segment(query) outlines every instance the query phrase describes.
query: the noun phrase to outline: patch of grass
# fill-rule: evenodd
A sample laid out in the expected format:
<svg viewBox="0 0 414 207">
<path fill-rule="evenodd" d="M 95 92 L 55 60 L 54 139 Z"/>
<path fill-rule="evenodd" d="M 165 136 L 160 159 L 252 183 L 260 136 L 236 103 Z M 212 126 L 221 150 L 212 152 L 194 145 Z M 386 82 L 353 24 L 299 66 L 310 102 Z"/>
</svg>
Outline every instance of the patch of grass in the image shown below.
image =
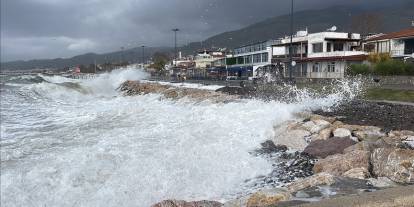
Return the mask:
<svg viewBox="0 0 414 207">
<path fill-rule="evenodd" d="M 375 88 L 371 88 L 367 90 L 365 94 L 365 98 L 369 100 L 379 100 L 396 101 L 409 102 L 413 102 L 414 104 L 414 90 L 407 90 L 387 89 Z"/>
</svg>

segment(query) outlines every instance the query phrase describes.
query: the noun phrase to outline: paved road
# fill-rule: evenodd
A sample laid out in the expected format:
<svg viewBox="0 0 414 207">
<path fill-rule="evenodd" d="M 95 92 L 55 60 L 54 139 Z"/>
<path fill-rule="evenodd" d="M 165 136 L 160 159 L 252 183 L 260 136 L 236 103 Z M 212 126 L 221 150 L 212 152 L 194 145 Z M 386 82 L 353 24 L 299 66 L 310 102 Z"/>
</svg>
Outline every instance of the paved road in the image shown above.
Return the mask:
<svg viewBox="0 0 414 207">
<path fill-rule="evenodd" d="M 414 207 L 414 187 L 412 184 L 411 186 L 397 187 L 374 192 L 367 193 L 363 193 L 360 195 L 346 196 L 330 199 L 320 201 L 308 204 L 299 205 L 296 207 Z"/>
</svg>

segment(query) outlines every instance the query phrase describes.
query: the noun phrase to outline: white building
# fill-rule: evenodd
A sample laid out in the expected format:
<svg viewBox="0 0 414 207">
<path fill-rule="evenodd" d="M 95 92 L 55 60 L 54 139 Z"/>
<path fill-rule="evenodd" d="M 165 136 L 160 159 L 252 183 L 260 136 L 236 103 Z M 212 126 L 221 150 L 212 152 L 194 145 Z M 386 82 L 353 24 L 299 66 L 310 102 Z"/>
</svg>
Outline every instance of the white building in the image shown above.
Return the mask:
<svg viewBox="0 0 414 207">
<path fill-rule="evenodd" d="M 208 50 L 204 50 L 199 52 L 198 52 L 194 60 L 196 69 L 206 69 L 211 67 L 214 61 L 225 57 L 225 53 L 224 52 L 219 50 L 217 51 Z"/>
<path fill-rule="evenodd" d="M 272 56 L 272 46 L 280 41 L 274 40 L 269 40 L 267 41 L 261 42 L 247 45 L 234 49 L 233 57 L 235 60 L 235 64 L 232 65 L 227 69 L 231 72 L 236 73 L 237 71 L 238 76 L 255 77 L 255 72 L 257 68 L 267 65 L 271 64 Z"/>
<path fill-rule="evenodd" d="M 400 31 L 387 34 L 384 34 L 368 38 L 364 41 L 363 46 L 364 51 L 371 53 L 388 53 L 393 58 L 399 59 L 410 58 L 414 58 L 414 27 Z"/>
<path fill-rule="evenodd" d="M 311 78 L 324 79 L 343 78 L 349 65 L 357 63 L 362 63 L 367 57 L 367 52 L 359 51 L 358 49 L 361 38 L 360 34 L 339 32 L 329 31 L 309 34 L 307 31 L 300 31 L 292 38 L 292 51 L 293 61 L 297 64 L 293 67 L 292 76 L 296 78 Z M 290 64 L 289 55 L 290 37 L 281 38 L 281 43 L 273 45 L 272 51 L 273 55 L 272 62 L 280 62 L 284 67 L 285 77 L 289 77 L 290 73 L 287 66 Z"/>
</svg>

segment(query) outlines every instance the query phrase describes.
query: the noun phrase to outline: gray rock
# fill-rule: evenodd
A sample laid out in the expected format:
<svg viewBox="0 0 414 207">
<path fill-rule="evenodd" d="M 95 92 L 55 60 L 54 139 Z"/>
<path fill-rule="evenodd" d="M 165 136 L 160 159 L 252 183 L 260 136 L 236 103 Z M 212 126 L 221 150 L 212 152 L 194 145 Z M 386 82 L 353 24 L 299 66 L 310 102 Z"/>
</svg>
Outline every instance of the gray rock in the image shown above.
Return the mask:
<svg viewBox="0 0 414 207">
<path fill-rule="evenodd" d="M 393 181 L 399 183 L 414 183 L 414 150 L 395 148 L 379 148 L 374 150 L 371 156 L 371 161 L 373 170 L 372 170 L 375 175 L 379 177 L 387 177 Z"/>
<path fill-rule="evenodd" d="M 198 201 L 188 202 L 180 200 L 165 200 L 161 202 L 153 205 L 150 207 L 222 207 L 223 205 L 222 203 L 215 201 L 205 201 L 207 200 L 202 201 Z"/>
<path fill-rule="evenodd" d="M 372 186 L 378 188 L 380 188 L 395 187 L 399 185 L 388 178 L 386 177 L 379 177 L 377 178 L 369 178 L 367 183 Z"/>
<path fill-rule="evenodd" d="M 365 178 L 369 176 L 368 170 L 369 166 L 370 153 L 367 151 L 352 151 L 345 154 L 338 154 L 330 156 L 324 159 L 322 159 L 316 162 L 313 169 L 314 173 L 327 173 L 331 174 L 335 176 L 343 176 L 357 178 L 361 178 L 359 177 Z"/>
<path fill-rule="evenodd" d="M 313 141 L 304 149 L 304 153 L 317 158 L 325 158 L 330 155 L 339 154 L 343 153 L 344 149 L 350 146 L 355 144 L 356 142 L 348 138 L 338 138 L 334 137 L 327 140 L 317 140 Z"/>
<path fill-rule="evenodd" d="M 333 132 L 334 137 L 343 138 L 350 138 L 352 135 L 351 131 L 349 129 L 343 128 L 337 128 L 339 129 L 335 129 Z"/>
<path fill-rule="evenodd" d="M 308 131 L 304 130 L 287 130 L 282 133 L 276 136 L 273 140 L 273 142 L 277 145 L 285 145 L 288 147 L 293 149 L 302 151 L 308 144 L 305 139 L 311 135 L 312 134 Z"/>
</svg>

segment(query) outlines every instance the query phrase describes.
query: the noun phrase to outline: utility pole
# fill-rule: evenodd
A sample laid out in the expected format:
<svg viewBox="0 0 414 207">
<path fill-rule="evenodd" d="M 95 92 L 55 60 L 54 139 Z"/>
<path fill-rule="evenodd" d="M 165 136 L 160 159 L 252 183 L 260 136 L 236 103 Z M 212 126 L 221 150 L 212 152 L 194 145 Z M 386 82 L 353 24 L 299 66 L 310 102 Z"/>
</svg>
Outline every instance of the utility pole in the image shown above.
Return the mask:
<svg viewBox="0 0 414 207">
<path fill-rule="evenodd" d="M 293 70 L 293 37 L 293 14 L 294 10 L 293 7 L 294 5 L 293 0 L 291 0 L 291 10 L 290 27 L 290 37 L 289 54 L 289 81 L 292 82 Z"/>
<path fill-rule="evenodd" d="M 144 66 L 145 62 L 145 46 L 144 45 L 140 47 L 142 47 L 142 63 Z"/>
<path fill-rule="evenodd" d="M 175 53 L 174 57 L 175 63 L 174 65 L 176 66 L 177 58 L 177 32 L 179 31 L 181 31 L 177 28 L 171 30 L 174 32 L 174 43 Z"/>
</svg>

